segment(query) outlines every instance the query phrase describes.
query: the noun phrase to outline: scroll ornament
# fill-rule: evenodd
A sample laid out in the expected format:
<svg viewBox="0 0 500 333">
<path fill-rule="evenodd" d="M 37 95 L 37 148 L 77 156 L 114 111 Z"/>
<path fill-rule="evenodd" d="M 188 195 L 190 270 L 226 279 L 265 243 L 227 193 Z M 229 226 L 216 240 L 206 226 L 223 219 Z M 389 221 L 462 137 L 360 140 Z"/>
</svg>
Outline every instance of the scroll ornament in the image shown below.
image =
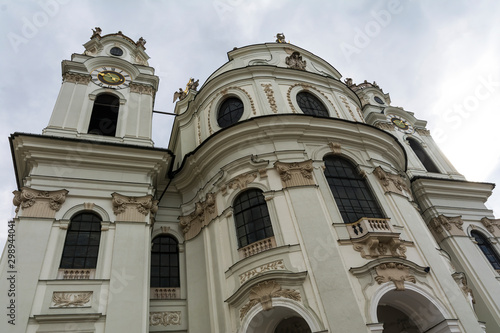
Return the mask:
<svg viewBox="0 0 500 333">
<path fill-rule="evenodd" d="M 195 210 L 188 215 L 179 217 L 181 229 L 184 234 L 185 239 L 188 240 L 193 238 L 200 233 L 202 228 L 210 223 L 212 219 L 217 216 L 216 203 L 216 195 L 212 193 L 207 193 L 205 201 L 195 203 Z"/>
<path fill-rule="evenodd" d="M 55 191 L 46 191 L 38 190 L 27 187 L 22 187 L 20 191 L 13 191 L 14 196 L 13 203 L 17 208 L 15 213 L 18 213 L 20 208 L 24 209 L 33 208 L 32 214 L 24 214 L 28 216 L 53 217 L 54 213 L 60 210 L 62 204 L 65 202 L 68 191 L 64 189 Z M 34 208 L 38 205 L 38 209 Z"/>
</svg>

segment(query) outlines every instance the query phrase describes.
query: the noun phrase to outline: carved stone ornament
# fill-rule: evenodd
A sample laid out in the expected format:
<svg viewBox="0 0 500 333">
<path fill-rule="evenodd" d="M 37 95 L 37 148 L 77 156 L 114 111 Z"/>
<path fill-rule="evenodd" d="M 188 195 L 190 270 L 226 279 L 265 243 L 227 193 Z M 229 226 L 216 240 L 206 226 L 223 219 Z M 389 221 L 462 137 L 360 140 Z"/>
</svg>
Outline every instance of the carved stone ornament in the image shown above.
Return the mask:
<svg viewBox="0 0 500 333">
<path fill-rule="evenodd" d="M 337 142 L 329 142 L 329 144 L 328 144 L 330 148 L 333 153 L 333 154 L 337 155 L 341 154 L 341 144 Z"/>
<path fill-rule="evenodd" d="M 86 74 L 81 74 L 67 72 L 63 74 L 63 81 L 78 84 L 87 85 L 91 80 L 91 76 Z"/>
<path fill-rule="evenodd" d="M 86 292 L 53 292 L 51 307 L 59 307 L 63 308 L 72 307 L 89 307 L 91 304 L 91 299 L 93 292 L 90 291 Z"/>
<path fill-rule="evenodd" d="M 314 180 L 312 175 L 313 167 L 313 163 L 312 159 L 307 161 L 301 162 L 286 163 L 277 161 L 274 164 L 275 169 L 277 170 L 279 174 L 284 188 L 289 187 L 309 185 L 315 185 Z"/>
<path fill-rule="evenodd" d="M 290 56 L 286 57 L 285 61 L 289 68 L 301 70 L 305 70 L 306 66 L 306 61 L 301 59 L 303 58 L 302 57 L 299 52 L 295 51 Z"/>
<path fill-rule="evenodd" d="M 193 238 L 200 233 L 202 228 L 208 225 L 217 215 L 216 199 L 216 195 L 212 193 L 207 193 L 205 201 L 195 203 L 195 210 L 188 215 L 182 216 L 179 217 L 180 223 L 181 228 L 184 235 L 185 240 L 189 240 Z"/>
<path fill-rule="evenodd" d="M 351 108 L 347 98 L 345 96 L 341 95 L 339 95 L 340 98 L 344 104 L 346 108 L 349 112 L 352 118 L 352 120 L 357 121 L 356 117 Z M 364 122 L 364 120 L 362 116 L 360 119 L 361 122 Z"/>
<path fill-rule="evenodd" d="M 452 276 L 457 284 L 461 289 L 464 295 L 470 303 L 471 306 L 476 303 L 474 298 L 473 291 L 468 286 L 467 280 L 465 274 L 462 272 L 456 272 L 452 274 Z"/>
<path fill-rule="evenodd" d="M 240 309 L 240 319 L 243 319 L 244 317 L 253 306 L 260 303 L 265 311 L 269 310 L 273 308 L 272 302 L 272 298 L 281 297 L 288 298 L 296 301 L 300 301 L 301 299 L 300 293 L 296 290 L 288 289 L 282 289 L 280 285 L 276 281 L 272 280 L 268 280 L 260 283 L 253 287 L 250 291 L 249 301 Z"/>
<path fill-rule="evenodd" d="M 273 113 L 277 113 L 278 111 L 276 103 L 274 96 L 274 92 L 271 84 L 261 84 L 261 85 L 263 88 Z"/>
<path fill-rule="evenodd" d="M 149 317 L 149 325 L 152 326 L 158 326 L 181 325 L 181 311 L 165 311 L 161 312 L 150 312 Z"/>
<path fill-rule="evenodd" d="M 150 213 L 153 215 L 157 212 L 158 208 L 158 200 L 153 200 L 152 195 L 148 195 L 140 197 L 131 197 L 119 194 L 115 192 L 111 194 L 112 196 L 113 211 L 117 217 L 117 220 L 122 221 L 133 221 L 140 222 L 145 221 L 145 217 Z"/>
<path fill-rule="evenodd" d="M 100 40 L 101 36 L 102 30 L 100 27 L 95 27 L 95 29 L 92 29 L 93 34 L 92 35 L 90 38 L 91 39 L 95 38 L 99 38 Z"/>
<path fill-rule="evenodd" d="M 488 231 L 498 237 L 500 234 L 500 219 L 493 219 L 493 220 L 486 217 L 485 217 L 480 220 L 481 222 Z"/>
<path fill-rule="evenodd" d="M 440 241 L 449 236 L 465 236 L 465 232 L 464 232 L 462 227 L 463 223 L 461 216 L 449 217 L 443 215 L 439 215 L 439 216 L 432 219 L 429 223 L 430 228 L 438 239 Z"/>
<path fill-rule="evenodd" d="M 245 174 L 241 175 L 240 175 L 234 178 L 228 182 L 227 187 L 231 189 L 246 189 L 248 185 L 249 184 L 253 182 L 257 177 L 257 173 L 253 172 Z"/>
<path fill-rule="evenodd" d="M 276 38 L 276 43 L 286 43 L 285 37 L 284 33 L 277 33 Z"/>
<path fill-rule="evenodd" d="M 130 92 L 133 93 L 145 94 L 149 95 L 154 96 L 155 92 L 155 90 L 152 86 L 148 85 L 141 84 L 135 83 L 130 83 L 129 88 L 130 86 Z"/>
<path fill-rule="evenodd" d="M 250 279 L 258 275 L 268 271 L 280 270 L 284 270 L 286 269 L 284 265 L 283 260 L 279 259 L 281 260 L 274 261 L 260 266 L 248 271 L 244 273 L 239 276 L 240 282 L 241 285 Z"/>
<path fill-rule="evenodd" d="M 377 177 L 383 188 L 385 193 L 390 192 L 396 193 L 402 195 L 406 197 L 411 201 L 413 201 L 413 197 L 411 191 L 402 177 L 398 175 L 385 172 L 379 165 L 373 172 Z"/>
<path fill-rule="evenodd" d="M 430 136 L 430 131 L 426 129 L 420 128 L 416 128 L 415 131 L 417 134 L 425 136 Z"/>
<path fill-rule="evenodd" d="M 406 281 L 416 283 L 416 279 L 414 275 L 410 275 L 410 268 L 407 266 L 400 263 L 396 263 L 385 263 L 378 265 L 375 269 L 377 274 L 375 277 L 376 282 L 379 284 L 392 281 L 395 286 L 397 291 L 405 291 L 404 282 Z"/>
<path fill-rule="evenodd" d="M 56 212 L 60 210 L 62 204 L 65 202 L 68 191 L 64 189 L 55 191 L 43 191 L 34 189 L 27 187 L 22 187 L 20 191 L 13 191 L 14 196 L 13 203 L 16 207 L 16 213 L 21 212 L 22 216 L 33 217 L 44 217 L 53 218 Z"/>
<path fill-rule="evenodd" d="M 384 122 L 380 122 L 375 124 L 376 127 L 381 129 L 384 130 L 389 131 L 393 131 L 395 130 L 394 125 L 393 125 L 389 123 Z"/>
</svg>

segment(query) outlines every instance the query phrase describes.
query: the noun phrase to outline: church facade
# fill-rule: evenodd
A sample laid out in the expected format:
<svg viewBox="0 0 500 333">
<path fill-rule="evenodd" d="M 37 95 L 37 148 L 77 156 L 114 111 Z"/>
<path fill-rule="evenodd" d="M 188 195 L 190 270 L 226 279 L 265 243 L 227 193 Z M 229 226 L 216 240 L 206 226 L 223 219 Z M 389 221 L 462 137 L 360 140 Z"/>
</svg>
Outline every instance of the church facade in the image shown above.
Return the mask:
<svg viewBox="0 0 500 333">
<path fill-rule="evenodd" d="M 440 151 L 423 121 L 411 112 L 391 105 L 390 96 L 374 82 L 353 83 L 319 56 L 285 41 L 281 33 L 275 42 L 245 46 L 228 52 L 229 60 L 198 87 L 198 81 L 191 80 L 185 90 L 176 91 L 175 119 L 168 149 L 155 147 L 152 140 L 152 117 L 159 80 L 148 63 L 144 39 L 135 41 L 121 33 L 102 35 L 98 27 L 85 45 L 85 52 L 62 62 L 62 86 L 49 122 L 41 134 L 13 133 L 10 140 L 18 188 L 14 193 L 15 217 L 11 223 L 12 232 L 0 262 L 0 289 L 7 299 L 0 327 L 1 332 L 188 332 L 192 333 L 371 332 L 389 333 L 500 332 L 500 223 L 484 205 L 495 185 L 466 181 Z"/>
</svg>

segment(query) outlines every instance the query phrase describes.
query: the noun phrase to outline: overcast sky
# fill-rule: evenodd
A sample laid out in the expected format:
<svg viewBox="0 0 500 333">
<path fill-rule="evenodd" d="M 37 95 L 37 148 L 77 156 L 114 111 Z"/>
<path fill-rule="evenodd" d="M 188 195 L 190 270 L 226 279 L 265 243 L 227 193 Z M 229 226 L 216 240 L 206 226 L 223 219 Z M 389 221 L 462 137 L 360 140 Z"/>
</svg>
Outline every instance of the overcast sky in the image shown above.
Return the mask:
<svg viewBox="0 0 500 333">
<path fill-rule="evenodd" d="M 7 136 L 14 132 L 40 133 L 47 125 L 61 85 L 61 60 L 70 59 L 71 53 L 84 53 L 83 44 L 88 41 L 94 27 L 101 27 L 103 34 L 122 32 L 134 40 L 144 37 L 147 41 L 146 51 L 151 58 L 149 62 L 160 78 L 160 86 L 156 97 L 155 110 L 173 112 L 172 95 L 180 87 L 184 88 L 189 78 L 194 77 L 203 83 L 209 75 L 227 61 L 227 52 L 235 47 L 274 41 L 276 33 L 283 32 L 288 41 L 317 55 L 332 64 L 344 77 L 352 77 L 354 82 L 375 81 L 391 97 L 393 105 L 415 113 L 415 117 L 428 121 L 428 129 L 452 163 L 468 180 L 500 183 L 500 151 L 498 134 L 500 130 L 500 1 L 463 0 L 421 1 L 326 0 L 292 1 L 281 0 L 101 1 L 44 0 L 36 1 L 0 0 L 0 30 L 1 34 L 0 81 L 0 212 L 3 217 L 0 228 L 0 247 L 5 243 L 7 223 L 14 215 L 12 191 L 17 189 Z M 157 147 L 167 147 L 172 123 L 171 116 L 155 114 L 154 119 L 153 138 Z M 500 215 L 500 190 L 498 188 L 486 204 Z"/>
</svg>

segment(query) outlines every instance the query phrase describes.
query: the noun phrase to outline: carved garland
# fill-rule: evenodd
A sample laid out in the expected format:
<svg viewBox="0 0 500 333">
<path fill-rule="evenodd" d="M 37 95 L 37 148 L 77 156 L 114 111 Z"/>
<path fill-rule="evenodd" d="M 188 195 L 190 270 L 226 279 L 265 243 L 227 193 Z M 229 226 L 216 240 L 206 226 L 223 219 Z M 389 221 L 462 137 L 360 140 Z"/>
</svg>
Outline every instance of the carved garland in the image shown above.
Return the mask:
<svg viewBox="0 0 500 333">
<path fill-rule="evenodd" d="M 270 105 L 271 109 L 274 113 L 277 113 L 278 112 L 276 102 L 274 98 L 274 92 L 271 84 L 261 84 L 261 85 L 264 89 L 265 94 L 266 92 L 266 96 Z"/>
<path fill-rule="evenodd" d="M 287 269 L 285 267 L 282 259 L 275 261 L 260 266 L 246 272 L 240 275 L 239 274 L 240 284 L 241 284 L 258 275 L 268 271 L 279 270 L 283 270 Z"/>
<path fill-rule="evenodd" d="M 346 97 L 342 95 L 339 95 L 339 96 L 346 107 L 351 115 L 354 121 L 356 121 L 356 118 L 348 102 Z M 361 119 L 363 119 L 362 117 Z"/>
<path fill-rule="evenodd" d="M 13 191 L 14 196 L 13 203 L 16 207 L 16 212 L 17 214 L 22 207 L 24 216 L 39 217 L 54 217 L 56 212 L 60 210 L 62 204 L 65 202 L 68 191 L 64 189 L 55 191 L 46 191 L 38 190 L 27 187 L 22 187 L 20 191 Z"/>
<path fill-rule="evenodd" d="M 165 311 L 161 312 L 150 312 L 149 317 L 149 325 L 152 326 L 158 326 L 181 325 L 181 311 Z"/>
<path fill-rule="evenodd" d="M 274 280 L 268 280 L 270 281 L 265 281 L 258 284 L 250 290 L 249 300 L 240 310 L 240 320 L 244 318 L 244 317 L 253 306 L 260 303 L 265 311 L 269 310 L 273 308 L 272 302 L 272 298 L 281 297 L 288 298 L 297 301 L 301 301 L 300 293 L 296 290 L 288 289 L 284 289 Z"/>
<path fill-rule="evenodd" d="M 294 87 L 299 86 L 300 86 L 305 90 L 311 89 L 321 94 L 330 104 L 335 112 L 337 116 L 337 118 L 340 118 L 340 115 L 332 101 L 322 92 L 316 88 L 311 85 L 303 83 L 296 83 L 289 87 L 288 91 L 287 92 L 287 99 L 290 107 L 293 113 L 297 113 L 297 111 L 293 105 L 291 98 L 291 92 Z"/>
</svg>

